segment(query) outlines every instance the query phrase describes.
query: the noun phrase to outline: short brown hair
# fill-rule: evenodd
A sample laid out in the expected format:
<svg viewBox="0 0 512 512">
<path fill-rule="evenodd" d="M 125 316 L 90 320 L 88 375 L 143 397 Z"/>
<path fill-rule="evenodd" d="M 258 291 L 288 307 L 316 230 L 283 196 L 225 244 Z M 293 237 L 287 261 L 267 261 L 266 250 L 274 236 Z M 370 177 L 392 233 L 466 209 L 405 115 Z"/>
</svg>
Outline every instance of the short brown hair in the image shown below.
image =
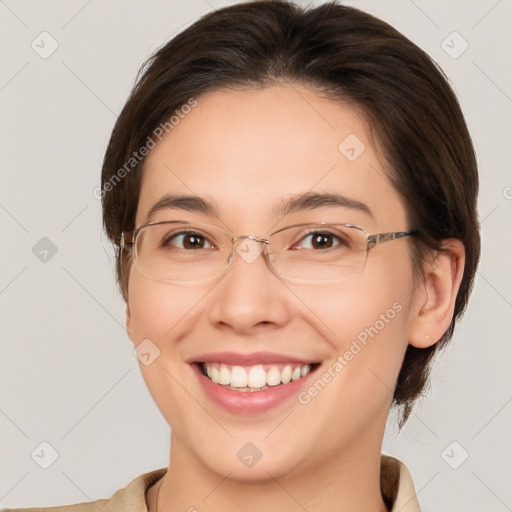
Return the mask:
<svg viewBox="0 0 512 512">
<path fill-rule="evenodd" d="M 134 231 L 144 159 L 132 161 L 133 155 L 145 145 L 157 126 L 165 122 L 192 98 L 213 90 L 263 87 L 285 81 L 305 85 L 360 109 L 364 114 L 372 134 L 389 166 L 389 178 L 403 199 L 407 211 L 409 228 L 419 232 L 412 242 L 414 268 L 421 272 L 423 257 L 427 249 L 442 250 L 442 240 L 453 238 L 463 241 L 466 258 L 463 278 L 456 300 L 454 318 L 439 343 L 423 349 L 408 346 L 393 396 L 393 405 L 401 408 L 400 427 L 407 421 L 414 403 L 427 386 L 432 357 L 452 338 L 454 326 L 466 307 L 480 253 L 480 240 L 476 209 L 478 186 L 477 164 L 470 136 L 458 102 L 443 73 L 425 52 L 385 22 L 357 9 L 331 2 L 305 9 L 285 0 L 259 0 L 238 4 L 208 13 L 155 52 L 141 69 L 136 84 L 115 125 L 105 156 L 102 171 L 102 198 L 104 226 L 111 241 L 118 245 L 121 233 Z M 123 296 L 127 301 L 127 262 L 117 245 L 117 277 Z"/>
</svg>

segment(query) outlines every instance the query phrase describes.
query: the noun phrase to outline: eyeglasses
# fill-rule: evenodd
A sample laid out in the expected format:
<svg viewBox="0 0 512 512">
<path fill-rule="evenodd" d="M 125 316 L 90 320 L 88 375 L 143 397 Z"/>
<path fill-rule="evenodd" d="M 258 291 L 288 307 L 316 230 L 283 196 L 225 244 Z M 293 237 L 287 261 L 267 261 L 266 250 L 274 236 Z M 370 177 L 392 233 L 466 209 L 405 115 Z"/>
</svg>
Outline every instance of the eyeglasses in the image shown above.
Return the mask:
<svg viewBox="0 0 512 512">
<path fill-rule="evenodd" d="M 412 231 L 369 234 L 362 228 L 351 224 L 319 222 L 292 225 L 275 231 L 266 239 L 248 235 L 234 237 L 220 226 L 176 220 L 149 222 L 136 228 L 131 236 L 123 232 L 120 243 L 121 251 L 129 246 L 134 248 L 133 256 L 136 266 L 143 275 L 151 279 L 171 283 L 183 283 L 207 281 L 226 272 L 234 260 L 235 252 L 248 264 L 253 262 L 263 253 L 270 268 L 276 275 L 293 281 L 304 282 L 316 282 L 337 281 L 363 272 L 369 250 L 379 244 L 417 234 Z"/>
</svg>

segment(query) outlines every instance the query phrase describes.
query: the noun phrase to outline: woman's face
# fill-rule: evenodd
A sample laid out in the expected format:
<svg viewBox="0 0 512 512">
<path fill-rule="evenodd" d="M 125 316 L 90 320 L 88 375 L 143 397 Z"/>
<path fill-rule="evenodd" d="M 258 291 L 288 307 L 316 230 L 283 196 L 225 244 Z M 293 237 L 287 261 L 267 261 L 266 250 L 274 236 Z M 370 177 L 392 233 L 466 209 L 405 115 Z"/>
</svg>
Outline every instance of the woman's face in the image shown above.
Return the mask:
<svg viewBox="0 0 512 512">
<path fill-rule="evenodd" d="M 237 252 L 230 271 L 221 278 L 196 284 L 166 283 L 147 278 L 133 264 L 130 272 L 127 323 L 130 340 L 146 354 L 139 364 L 149 391 L 172 429 L 172 448 L 202 468 L 243 480 L 277 477 L 291 471 L 310 471 L 350 455 L 379 452 L 391 398 L 407 345 L 414 283 L 407 237 L 371 248 L 363 272 L 337 282 L 307 283 L 287 281 L 273 274 L 262 255 L 252 260 Z M 196 98 L 197 104 L 147 156 L 135 225 L 147 223 L 149 210 L 166 195 L 191 197 L 211 204 L 218 216 L 195 208 L 191 201 L 155 211 L 149 220 L 158 221 L 177 219 L 229 227 L 235 235 L 254 235 L 265 239 L 279 228 L 299 223 L 324 221 L 359 225 L 371 234 L 407 230 L 406 213 L 369 139 L 363 121 L 351 107 L 320 97 L 307 88 L 275 86 L 260 90 L 212 92 Z M 245 375 L 233 366 L 241 366 L 256 379 L 265 376 L 273 382 L 289 379 L 289 372 L 299 366 L 314 364 L 312 372 L 287 384 L 272 385 L 265 391 L 244 392 L 228 389 L 202 375 L 199 363 L 207 361 L 239 386 Z M 284 215 L 277 208 L 303 194 L 336 194 L 350 200 L 333 204 L 320 199 Z"/>
</svg>

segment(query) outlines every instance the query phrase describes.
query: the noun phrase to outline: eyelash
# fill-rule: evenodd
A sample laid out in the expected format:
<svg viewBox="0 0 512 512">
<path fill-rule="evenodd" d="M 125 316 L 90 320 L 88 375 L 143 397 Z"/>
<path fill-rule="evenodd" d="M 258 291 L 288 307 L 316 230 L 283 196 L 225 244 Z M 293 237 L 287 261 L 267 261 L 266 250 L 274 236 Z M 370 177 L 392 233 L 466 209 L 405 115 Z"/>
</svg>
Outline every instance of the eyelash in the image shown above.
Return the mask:
<svg viewBox="0 0 512 512">
<path fill-rule="evenodd" d="M 344 240 L 339 236 L 331 232 L 327 231 L 315 231 L 308 233 L 301 237 L 299 241 L 299 242 L 304 240 L 309 237 L 316 235 L 325 236 L 331 236 L 335 238 L 338 242 L 335 246 L 342 245 L 347 245 L 347 242 Z M 298 244 L 293 244 L 294 246 Z"/>
<path fill-rule="evenodd" d="M 209 243 L 208 237 L 198 232 L 192 231 L 181 231 L 179 232 L 170 234 L 165 237 L 162 243 L 163 246 L 174 245 L 170 242 L 180 236 L 196 236 L 200 237 L 211 245 L 215 247 L 217 247 L 215 245 L 210 242 Z"/>
<path fill-rule="evenodd" d="M 218 247 L 209 241 L 208 237 L 204 235 L 199 232 L 193 231 L 179 231 L 179 232 L 170 234 L 165 237 L 162 243 L 162 246 L 166 246 L 173 245 L 171 242 L 179 237 L 193 236 L 200 237 L 210 245 L 212 249 Z M 328 231 L 312 231 L 302 235 L 298 243 L 293 243 L 290 248 L 295 248 L 300 245 L 303 245 L 303 242 L 306 238 L 311 237 L 316 235 L 333 237 L 338 241 L 333 247 L 340 245 L 348 245 L 347 241 L 343 240 L 340 236 Z M 184 249 L 182 246 L 180 249 Z"/>
</svg>

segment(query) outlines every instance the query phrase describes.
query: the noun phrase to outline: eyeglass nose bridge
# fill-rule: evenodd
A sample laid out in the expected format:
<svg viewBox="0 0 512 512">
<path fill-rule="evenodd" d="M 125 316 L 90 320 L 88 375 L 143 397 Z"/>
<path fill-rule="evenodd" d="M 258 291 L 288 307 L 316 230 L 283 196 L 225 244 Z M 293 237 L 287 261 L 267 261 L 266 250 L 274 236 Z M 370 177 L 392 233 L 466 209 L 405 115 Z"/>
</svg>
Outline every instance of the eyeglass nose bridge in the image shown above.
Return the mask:
<svg viewBox="0 0 512 512">
<path fill-rule="evenodd" d="M 232 247 L 226 263 L 230 265 L 234 257 L 235 252 L 238 246 L 245 240 L 251 240 L 258 243 L 262 247 L 263 251 L 268 264 L 268 258 L 269 252 L 268 248 L 271 242 L 267 239 L 263 239 L 253 235 L 239 235 L 231 238 Z M 247 262 L 253 262 L 260 253 L 258 253 L 254 258 L 254 252 L 251 256 L 249 253 L 251 252 L 249 247 L 247 247 L 247 250 L 240 249 L 238 252 L 241 257 Z M 246 253 L 247 257 L 242 254 L 240 253 Z"/>
</svg>

